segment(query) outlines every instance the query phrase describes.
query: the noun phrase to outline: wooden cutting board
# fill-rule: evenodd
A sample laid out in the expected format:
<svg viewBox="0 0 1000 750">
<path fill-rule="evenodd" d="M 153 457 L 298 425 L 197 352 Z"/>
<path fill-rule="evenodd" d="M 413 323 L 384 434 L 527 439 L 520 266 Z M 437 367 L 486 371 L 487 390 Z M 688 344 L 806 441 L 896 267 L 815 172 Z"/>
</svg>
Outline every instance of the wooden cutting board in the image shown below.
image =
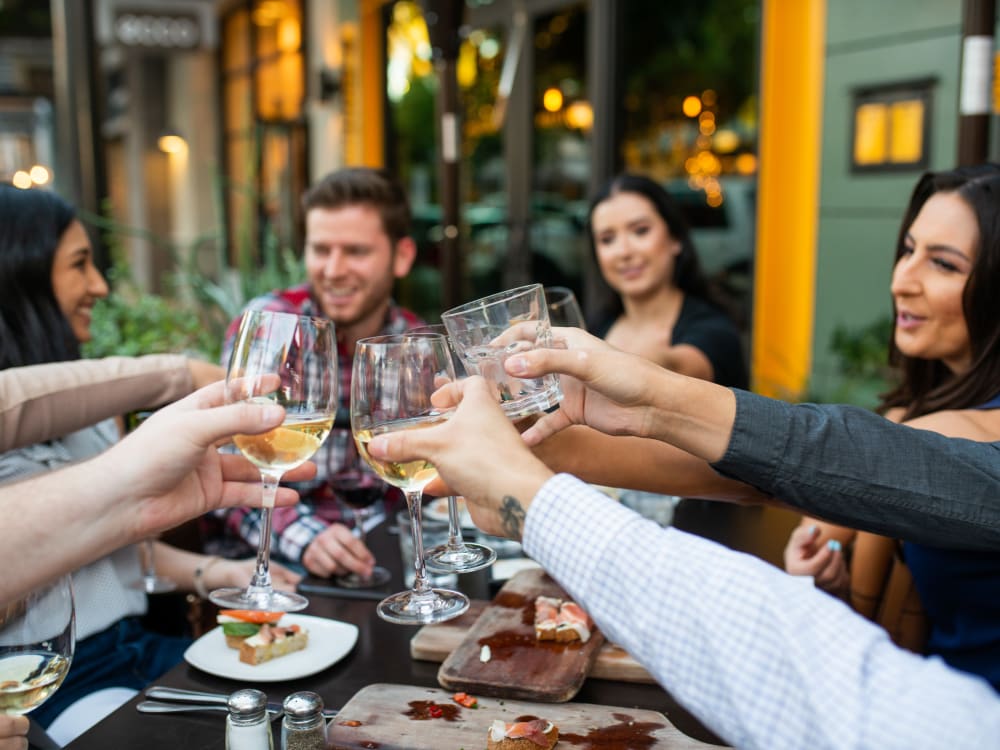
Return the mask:
<svg viewBox="0 0 1000 750">
<path fill-rule="evenodd" d="M 461 643 L 490 602 L 482 600 L 473 600 L 468 611 L 460 617 L 440 624 L 423 626 L 412 639 L 410 645 L 411 655 L 414 659 L 442 663 Z M 651 675 L 621 647 L 604 641 L 587 677 L 615 681 L 656 684 Z"/>
<path fill-rule="evenodd" d="M 505 584 L 458 645 L 444 661 L 438 672 L 438 682 L 443 687 L 479 695 L 547 702 L 567 702 L 578 692 L 590 670 L 605 639 L 595 627 L 587 643 L 573 642 L 537 641 L 534 630 L 534 601 L 539 596 L 568 598 L 563 589 L 541 569 L 521 571 Z M 490 646 L 491 658 L 486 663 L 480 660 L 483 645 Z"/>
<path fill-rule="evenodd" d="M 479 698 L 479 709 L 466 709 L 453 702 L 450 693 L 440 689 L 388 684 L 372 684 L 359 691 L 329 724 L 328 743 L 333 750 L 460 750 L 477 750 L 486 748 L 488 727 L 496 718 L 509 723 L 535 717 L 553 722 L 559 728 L 560 738 L 555 750 L 565 747 L 580 750 L 614 748 L 652 750 L 705 750 L 716 747 L 693 739 L 682 733 L 659 712 L 580 703 L 542 704 L 503 699 Z M 441 716 L 436 718 L 429 715 L 431 704 L 441 708 Z"/>
</svg>

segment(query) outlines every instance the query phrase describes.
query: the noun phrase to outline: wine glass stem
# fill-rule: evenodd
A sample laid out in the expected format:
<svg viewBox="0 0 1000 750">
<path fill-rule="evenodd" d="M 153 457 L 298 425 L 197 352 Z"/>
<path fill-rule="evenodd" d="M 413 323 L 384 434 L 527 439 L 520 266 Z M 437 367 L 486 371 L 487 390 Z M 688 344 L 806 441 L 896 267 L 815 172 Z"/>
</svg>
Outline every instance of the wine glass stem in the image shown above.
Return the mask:
<svg viewBox="0 0 1000 750">
<path fill-rule="evenodd" d="M 410 519 L 414 553 L 414 567 L 415 575 L 413 589 L 417 594 L 427 593 L 432 589 L 426 575 L 424 559 L 424 549 L 422 535 L 422 509 L 421 504 L 422 490 L 406 490 L 405 493 Z"/>
<path fill-rule="evenodd" d="M 255 571 L 249 587 L 250 592 L 270 592 L 272 588 L 272 583 L 269 571 L 272 519 L 272 512 L 278 487 L 280 476 L 262 472 L 262 505 L 260 528 L 260 538 L 258 547 Z"/>
<path fill-rule="evenodd" d="M 146 553 L 144 576 L 147 579 L 151 580 L 156 578 L 156 572 L 154 555 L 155 553 L 155 547 L 153 538 L 149 537 L 144 540 L 144 542 Z"/>
<path fill-rule="evenodd" d="M 459 520 L 459 514 L 457 500 L 455 496 L 448 496 L 449 535 L 448 546 L 450 550 L 461 550 L 465 547 Z"/>
</svg>

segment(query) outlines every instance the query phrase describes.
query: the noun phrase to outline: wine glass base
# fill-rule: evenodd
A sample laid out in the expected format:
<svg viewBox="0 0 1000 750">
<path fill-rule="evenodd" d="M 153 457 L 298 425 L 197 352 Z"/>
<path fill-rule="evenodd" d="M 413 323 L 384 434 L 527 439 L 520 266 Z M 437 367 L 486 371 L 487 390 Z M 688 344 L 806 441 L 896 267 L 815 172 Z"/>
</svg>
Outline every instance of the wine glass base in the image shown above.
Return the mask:
<svg viewBox="0 0 1000 750">
<path fill-rule="evenodd" d="M 340 576 L 335 579 L 337 585 L 347 588 L 356 589 L 373 588 L 384 585 L 390 581 L 391 577 L 391 573 L 386 569 L 380 566 L 376 566 L 369 577 L 362 577 L 355 573 Z"/>
<path fill-rule="evenodd" d="M 425 556 L 425 565 L 428 570 L 438 573 L 469 573 L 483 569 L 493 564 L 497 558 L 494 550 L 486 546 L 475 543 L 465 543 L 455 550 L 447 545 L 440 545 L 429 550 Z"/>
<path fill-rule="evenodd" d="M 395 594 L 381 601 L 377 607 L 377 613 L 383 619 L 391 623 L 419 625 L 438 623 L 453 619 L 466 612 L 470 604 L 468 597 L 458 592 L 441 589 L 431 589 L 420 595 L 411 590 Z"/>
<path fill-rule="evenodd" d="M 209 595 L 210 601 L 225 609 L 239 609 L 286 612 L 293 612 L 301 610 L 308 606 L 308 598 L 295 593 L 275 590 L 271 591 L 254 591 L 247 589 L 233 587 L 213 590 Z"/>
<path fill-rule="evenodd" d="M 177 590 L 177 585 L 171 580 L 155 577 L 144 577 L 139 583 L 139 588 L 141 588 L 148 594 L 154 594 L 167 593 Z"/>
</svg>

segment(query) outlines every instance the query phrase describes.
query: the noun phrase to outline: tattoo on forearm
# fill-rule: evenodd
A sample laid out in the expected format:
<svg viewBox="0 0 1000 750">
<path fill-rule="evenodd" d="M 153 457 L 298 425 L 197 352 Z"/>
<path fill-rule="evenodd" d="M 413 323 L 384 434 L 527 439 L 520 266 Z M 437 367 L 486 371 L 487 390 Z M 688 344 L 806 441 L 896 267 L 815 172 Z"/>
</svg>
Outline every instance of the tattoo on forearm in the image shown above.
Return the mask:
<svg viewBox="0 0 1000 750">
<path fill-rule="evenodd" d="M 512 496 L 504 496 L 499 512 L 502 524 L 504 535 L 509 538 L 520 540 L 522 537 L 524 520 L 526 514 L 519 500 Z"/>
</svg>

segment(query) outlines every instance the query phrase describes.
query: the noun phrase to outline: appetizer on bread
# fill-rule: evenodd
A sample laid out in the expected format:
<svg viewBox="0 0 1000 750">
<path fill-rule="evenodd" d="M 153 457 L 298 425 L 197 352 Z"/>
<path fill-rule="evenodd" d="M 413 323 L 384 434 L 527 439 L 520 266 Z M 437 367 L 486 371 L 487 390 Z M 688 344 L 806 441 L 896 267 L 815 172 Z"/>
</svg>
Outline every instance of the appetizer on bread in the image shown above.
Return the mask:
<svg viewBox="0 0 1000 750">
<path fill-rule="evenodd" d="M 228 647 L 238 649 L 240 661 L 254 665 L 306 648 L 308 642 L 308 632 L 296 624 L 285 627 L 278 624 L 284 613 L 247 610 L 222 610 L 217 617 L 217 621 L 221 627 Z"/>
<path fill-rule="evenodd" d="M 580 641 L 586 643 L 590 638 L 593 622 L 580 606 L 574 602 L 552 597 L 538 596 L 535 601 L 535 631 L 537 640 L 554 640 L 560 642 Z"/>
<path fill-rule="evenodd" d="M 487 750 L 551 750 L 558 741 L 559 736 L 558 729 L 553 723 L 542 719 L 534 719 L 530 721 L 512 723 L 508 724 L 500 720 L 495 720 L 490 727 L 488 734 Z"/>
</svg>

